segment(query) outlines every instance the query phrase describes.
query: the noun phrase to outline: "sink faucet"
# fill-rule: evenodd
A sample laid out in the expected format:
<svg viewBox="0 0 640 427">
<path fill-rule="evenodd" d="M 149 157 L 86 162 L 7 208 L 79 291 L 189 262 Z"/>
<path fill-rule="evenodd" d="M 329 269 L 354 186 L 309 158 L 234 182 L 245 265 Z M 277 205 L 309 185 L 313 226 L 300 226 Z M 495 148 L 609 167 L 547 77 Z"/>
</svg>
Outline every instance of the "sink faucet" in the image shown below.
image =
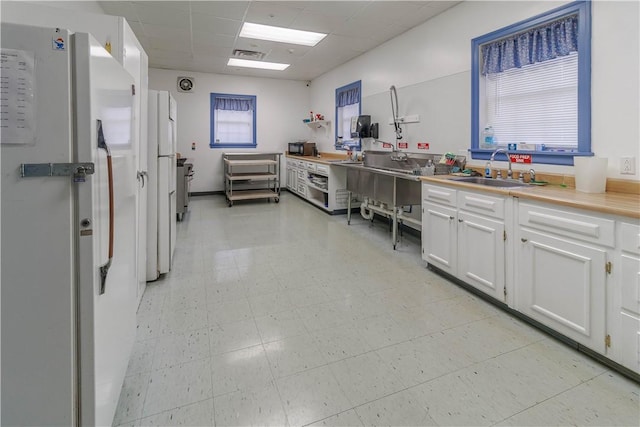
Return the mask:
<svg viewBox="0 0 640 427">
<path fill-rule="evenodd" d="M 407 161 L 408 159 L 408 155 L 404 152 L 402 152 L 398 150 L 396 145 L 390 142 L 383 141 L 376 139 L 377 142 L 381 142 L 384 144 L 389 144 L 391 145 L 393 149 L 390 156 L 392 161 Z"/>
<path fill-rule="evenodd" d="M 507 179 L 512 179 L 513 175 L 512 166 L 512 162 L 508 152 L 506 149 L 498 148 L 500 149 L 497 149 L 492 153 L 490 158 L 490 162 L 493 162 L 496 154 L 498 153 L 502 153 L 506 155 L 509 164 L 507 174 Z M 500 172 L 499 175 L 497 176 L 500 176 Z"/>
</svg>

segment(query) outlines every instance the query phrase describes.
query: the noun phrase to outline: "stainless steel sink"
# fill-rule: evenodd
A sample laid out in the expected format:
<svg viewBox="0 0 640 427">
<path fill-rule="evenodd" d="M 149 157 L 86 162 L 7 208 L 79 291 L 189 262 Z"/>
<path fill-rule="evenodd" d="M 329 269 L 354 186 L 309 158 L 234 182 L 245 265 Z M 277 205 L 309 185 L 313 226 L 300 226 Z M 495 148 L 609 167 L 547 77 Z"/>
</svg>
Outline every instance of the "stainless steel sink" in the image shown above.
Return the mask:
<svg viewBox="0 0 640 427">
<path fill-rule="evenodd" d="M 476 184 L 493 187 L 509 188 L 518 187 L 524 187 L 528 184 L 513 180 L 505 180 L 489 178 L 479 177 L 457 177 L 455 178 L 451 178 L 452 181 L 464 182 Z"/>
</svg>

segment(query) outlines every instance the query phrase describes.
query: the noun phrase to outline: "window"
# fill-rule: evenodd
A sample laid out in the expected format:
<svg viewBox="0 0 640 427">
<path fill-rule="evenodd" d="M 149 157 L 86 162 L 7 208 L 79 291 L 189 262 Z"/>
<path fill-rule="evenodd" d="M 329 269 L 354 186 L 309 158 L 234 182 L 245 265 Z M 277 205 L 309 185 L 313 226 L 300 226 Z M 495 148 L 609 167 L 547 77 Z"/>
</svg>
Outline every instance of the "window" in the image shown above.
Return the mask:
<svg viewBox="0 0 640 427">
<path fill-rule="evenodd" d="M 233 147 L 237 148 L 257 146 L 256 137 L 256 96 L 211 93 L 210 97 L 211 107 L 211 133 L 210 148 L 223 148 Z"/>
<path fill-rule="evenodd" d="M 351 136 L 351 118 L 355 116 L 359 116 L 361 112 L 361 81 L 358 81 L 336 89 L 335 98 L 336 104 L 335 148 L 345 150 L 354 149 L 360 152 L 361 148 L 361 141 L 359 138 L 353 139 Z"/>
<path fill-rule="evenodd" d="M 590 130 L 590 1 L 578 1 L 472 40 L 472 121 L 471 150 L 473 159 L 488 159 L 494 148 L 505 148 L 512 152 L 531 155 L 532 162 L 573 165 L 573 157 L 579 155 L 591 155 Z M 484 128 L 489 125 L 493 128 L 494 142 L 493 148 L 483 145 Z"/>
</svg>

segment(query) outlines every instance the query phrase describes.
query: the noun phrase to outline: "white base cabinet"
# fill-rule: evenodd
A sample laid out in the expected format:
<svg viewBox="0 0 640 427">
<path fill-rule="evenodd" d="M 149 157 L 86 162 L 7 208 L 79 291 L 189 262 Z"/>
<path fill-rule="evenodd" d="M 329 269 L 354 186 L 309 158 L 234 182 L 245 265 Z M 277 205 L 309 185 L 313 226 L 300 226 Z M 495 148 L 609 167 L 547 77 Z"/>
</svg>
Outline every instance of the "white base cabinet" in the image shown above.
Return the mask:
<svg viewBox="0 0 640 427">
<path fill-rule="evenodd" d="M 620 242 L 620 250 L 613 264 L 612 274 L 618 278 L 618 285 L 611 288 L 610 297 L 612 304 L 610 322 L 614 328 L 611 332 L 611 357 L 624 366 L 640 374 L 640 225 L 623 222 L 619 226 L 618 231 Z"/>
<path fill-rule="evenodd" d="M 346 172 L 345 168 L 339 167 L 335 167 L 313 161 L 310 159 L 300 160 L 288 157 L 287 160 L 287 187 L 289 191 L 301 197 L 316 206 L 326 211 L 331 212 L 342 209 L 346 209 L 347 201 L 346 180 Z"/>
<path fill-rule="evenodd" d="M 529 203 L 519 203 L 518 218 L 518 251 L 517 281 L 518 285 L 516 309 L 583 345 L 602 354 L 606 354 L 606 288 L 608 281 L 607 265 L 613 253 L 615 221 L 608 219 L 587 215 L 569 210 L 560 210 Z"/>
<path fill-rule="evenodd" d="M 504 218 L 505 206 L 505 198 L 456 190 L 448 187 L 423 184 L 422 239 L 422 258 L 433 266 L 457 278 L 499 301 L 506 301 L 507 294 L 505 277 L 506 233 Z"/>
<path fill-rule="evenodd" d="M 605 290 L 606 276 L 605 267 L 607 256 L 606 250 L 578 243 L 526 229 L 521 229 L 520 234 L 519 262 L 518 277 L 518 300 L 517 309 L 528 316 L 574 340 L 602 354 L 605 352 Z"/>
<path fill-rule="evenodd" d="M 470 191 L 424 182 L 422 190 L 422 257 L 427 263 L 498 300 L 515 310 L 640 375 L 640 221 L 535 201 L 499 196 L 480 191 Z"/>
<path fill-rule="evenodd" d="M 505 277 L 505 223 L 465 212 L 461 210 L 458 214 L 458 278 L 496 299 L 505 300 L 506 296 Z"/>
<path fill-rule="evenodd" d="M 457 210 L 453 208 L 442 206 L 429 202 L 425 202 L 423 206 L 422 221 L 422 256 L 424 260 L 449 274 L 457 276 Z"/>
</svg>

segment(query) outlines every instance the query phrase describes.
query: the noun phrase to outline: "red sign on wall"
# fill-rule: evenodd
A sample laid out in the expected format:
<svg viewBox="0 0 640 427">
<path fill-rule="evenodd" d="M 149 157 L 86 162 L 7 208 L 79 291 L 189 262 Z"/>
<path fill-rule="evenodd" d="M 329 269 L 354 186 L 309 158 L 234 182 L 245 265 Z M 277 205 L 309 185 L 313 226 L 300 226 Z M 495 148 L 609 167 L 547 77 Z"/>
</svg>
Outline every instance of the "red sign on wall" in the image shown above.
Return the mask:
<svg viewBox="0 0 640 427">
<path fill-rule="evenodd" d="M 392 148 L 392 145 L 388 143 L 383 143 L 382 147 L 385 148 Z"/>
<path fill-rule="evenodd" d="M 408 143 L 406 142 L 399 142 L 398 144 L 398 148 L 407 149 L 408 147 Z"/>
<path fill-rule="evenodd" d="M 429 148 L 429 143 L 418 143 L 417 146 L 418 149 L 428 150 Z"/>
<path fill-rule="evenodd" d="M 515 163 L 523 163 L 528 164 L 532 163 L 532 156 L 529 154 L 510 154 L 509 156 L 512 162 Z"/>
</svg>

